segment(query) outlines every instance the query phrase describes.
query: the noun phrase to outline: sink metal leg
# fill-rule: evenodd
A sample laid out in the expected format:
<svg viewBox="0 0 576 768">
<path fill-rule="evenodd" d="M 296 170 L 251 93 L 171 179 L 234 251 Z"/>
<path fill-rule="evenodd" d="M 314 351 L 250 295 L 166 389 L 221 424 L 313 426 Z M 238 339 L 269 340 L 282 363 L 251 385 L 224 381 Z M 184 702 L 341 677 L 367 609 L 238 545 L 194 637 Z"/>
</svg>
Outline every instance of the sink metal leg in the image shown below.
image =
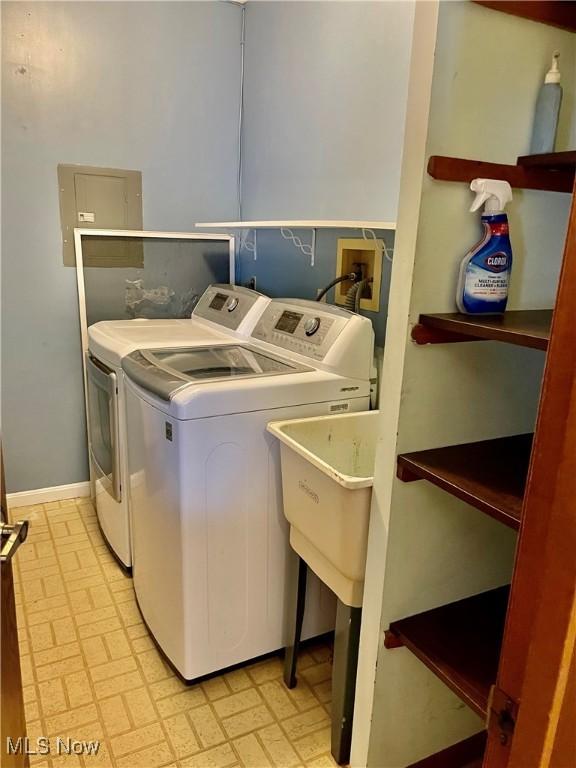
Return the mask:
<svg viewBox="0 0 576 768">
<path fill-rule="evenodd" d="M 307 566 L 305 562 L 302 558 L 298 557 L 298 563 L 297 574 L 292 595 L 292 608 L 295 610 L 290 610 L 288 614 L 289 632 L 288 637 L 291 644 L 287 646 L 285 650 L 284 673 L 284 683 L 290 689 L 295 687 L 297 682 L 296 675 L 296 668 L 304 614 L 306 595 L 307 571 Z"/>
<path fill-rule="evenodd" d="M 338 599 L 337 608 L 332 677 L 332 712 L 331 751 L 334 758 L 338 764 L 343 765 L 349 762 L 350 754 L 359 643 L 362 608 L 346 606 Z"/>
</svg>

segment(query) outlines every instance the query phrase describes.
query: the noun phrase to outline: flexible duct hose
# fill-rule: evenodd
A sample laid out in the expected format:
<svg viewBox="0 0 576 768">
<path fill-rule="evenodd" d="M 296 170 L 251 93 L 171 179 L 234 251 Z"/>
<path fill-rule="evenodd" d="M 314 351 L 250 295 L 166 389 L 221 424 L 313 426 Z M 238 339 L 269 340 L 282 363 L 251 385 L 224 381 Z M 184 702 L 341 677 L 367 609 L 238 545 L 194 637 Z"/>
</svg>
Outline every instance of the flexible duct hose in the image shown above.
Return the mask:
<svg viewBox="0 0 576 768">
<path fill-rule="evenodd" d="M 348 310 L 359 314 L 360 307 L 360 303 L 364 289 L 369 284 L 373 282 L 373 278 L 368 278 L 355 283 L 351 286 L 346 295 L 345 305 Z"/>
<path fill-rule="evenodd" d="M 347 280 L 357 281 L 358 275 L 354 272 L 352 272 L 338 277 L 333 280 L 326 286 L 322 289 L 316 298 L 316 301 L 320 301 L 332 288 L 338 284 Z"/>
</svg>

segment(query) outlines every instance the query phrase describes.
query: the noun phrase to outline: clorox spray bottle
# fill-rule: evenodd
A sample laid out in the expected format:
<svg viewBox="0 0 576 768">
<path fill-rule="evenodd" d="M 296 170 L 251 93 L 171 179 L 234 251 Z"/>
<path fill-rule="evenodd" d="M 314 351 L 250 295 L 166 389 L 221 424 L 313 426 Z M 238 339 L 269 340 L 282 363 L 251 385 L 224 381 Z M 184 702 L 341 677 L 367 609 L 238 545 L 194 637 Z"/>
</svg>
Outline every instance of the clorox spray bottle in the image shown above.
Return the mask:
<svg viewBox="0 0 576 768">
<path fill-rule="evenodd" d="M 456 299 L 459 312 L 470 314 L 497 314 L 504 313 L 507 304 L 509 281 L 512 264 L 512 251 L 509 236 L 508 218 L 504 211 L 506 203 L 512 200 L 512 191 L 509 183 L 504 180 L 480 179 L 472 180 L 470 187 L 477 195 L 469 211 L 476 211 L 484 204 L 484 211 L 481 218 L 484 229 L 483 238 L 466 255 L 461 264 Z"/>
</svg>

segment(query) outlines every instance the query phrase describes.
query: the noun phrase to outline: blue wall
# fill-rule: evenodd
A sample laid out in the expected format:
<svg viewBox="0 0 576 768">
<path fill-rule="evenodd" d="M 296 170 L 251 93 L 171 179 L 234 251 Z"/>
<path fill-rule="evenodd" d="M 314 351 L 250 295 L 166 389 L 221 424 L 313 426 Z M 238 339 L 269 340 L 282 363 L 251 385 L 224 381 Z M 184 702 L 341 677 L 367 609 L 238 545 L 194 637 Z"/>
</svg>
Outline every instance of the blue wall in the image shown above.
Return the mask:
<svg viewBox="0 0 576 768">
<path fill-rule="evenodd" d="M 81 355 L 75 269 L 63 266 L 58 202 L 57 163 L 74 163 L 142 170 L 144 226 L 149 229 L 192 230 L 195 221 L 236 217 L 237 121 L 239 99 L 240 9 L 232 4 L 217 2 L 2 2 L 2 221 L 2 377 L 4 410 L 2 423 L 8 490 L 12 492 L 83 481 L 88 478 Z"/>
<path fill-rule="evenodd" d="M 278 230 L 257 230 L 257 259 L 246 249 L 241 250 L 238 260 L 237 281 L 246 285 L 252 276 L 256 277 L 258 290 L 272 297 L 290 297 L 315 299 L 318 291 L 336 277 L 337 242 L 338 238 L 362 237 L 359 231 L 347 229 L 317 230 L 315 261 L 314 267 L 310 266 L 310 257 L 300 252 L 293 243 L 283 238 Z M 361 312 L 373 321 L 377 345 L 382 346 L 384 341 L 391 269 L 391 263 L 384 258 L 383 263 L 380 302 L 380 313 Z M 383 239 L 389 249 L 393 249 L 395 234 L 391 231 L 375 231 L 376 237 Z M 305 244 L 310 243 L 312 233 L 308 230 L 293 230 Z M 334 302 L 334 292 L 330 291 L 327 298 L 330 304 Z M 253 242 L 254 231 L 250 231 L 247 240 Z"/>
<path fill-rule="evenodd" d="M 62 265 L 56 169 L 59 162 L 142 170 L 144 225 L 147 229 L 192 230 L 196 221 L 236 219 L 241 8 L 226 2 L 71 2 L 2 2 L 2 351 L 4 408 L 2 427 L 9 492 L 84 481 L 88 477 L 81 359 L 75 270 Z M 247 4 L 244 158 L 244 216 L 286 218 L 395 219 L 396 213 L 413 6 L 406 2 L 256 2 Z M 258 287 L 271 295 L 311 296 L 335 275 L 336 239 L 352 232 L 319 231 L 315 267 L 276 232 L 260 232 L 259 262 L 242 253 L 239 263 L 240 272 L 257 276 Z M 386 304 L 375 319 L 378 341 L 383 341 Z M 385 265 L 382 297 L 385 304 L 387 272 Z"/>
<path fill-rule="evenodd" d="M 244 219 L 353 219 L 394 221 L 396 217 L 403 140 L 414 4 L 409 2 L 249 2 L 246 7 L 244 161 L 242 205 Z"/>
</svg>

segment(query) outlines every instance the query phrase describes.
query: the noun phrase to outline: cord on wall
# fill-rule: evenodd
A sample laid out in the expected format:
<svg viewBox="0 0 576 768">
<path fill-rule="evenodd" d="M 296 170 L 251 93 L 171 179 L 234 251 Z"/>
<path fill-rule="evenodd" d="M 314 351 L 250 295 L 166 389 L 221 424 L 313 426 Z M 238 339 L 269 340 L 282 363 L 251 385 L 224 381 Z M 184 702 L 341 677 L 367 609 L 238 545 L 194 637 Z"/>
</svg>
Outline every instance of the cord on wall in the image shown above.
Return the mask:
<svg viewBox="0 0 576 768">
<path fill-rule="evenodd" d="M 238 162 L 237 185 L 237 199 L 239 219 L 242 220 L 242 187 L 243 165 L 243 124 L 244 102 L 244 74 L 245 68 L 244 64 L 245 54 L 245 32 L 246 26 L 245 13 L 246 9 L 244 4 L 242 4 L 241 15 L 241 38 L 240 42 L 241 50 L 240 77 L 239 111 L 238 122 Z"/>
</svg>

